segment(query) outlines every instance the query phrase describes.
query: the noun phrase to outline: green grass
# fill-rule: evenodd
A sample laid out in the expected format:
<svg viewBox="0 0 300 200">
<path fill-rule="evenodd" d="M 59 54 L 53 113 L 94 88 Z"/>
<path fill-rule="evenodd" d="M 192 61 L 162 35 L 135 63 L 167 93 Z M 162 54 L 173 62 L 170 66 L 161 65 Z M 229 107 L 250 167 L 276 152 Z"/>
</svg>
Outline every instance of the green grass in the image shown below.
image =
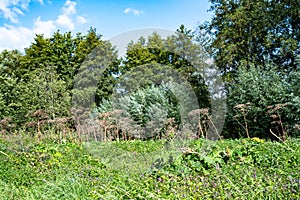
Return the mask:
<svg viewBox="0 0 300 200">
<path fill-rule="evenodd" d="M 105 143 L 95 142 L 77 144 L 70 141 L 44 140 L 39 142 L 31 137 L 7 137 L 0 139 L 0 199 L 300 199 L 300 174 L 299 170 L 300 152 L 300 139 L 290 139 L 285 144 L 273 142 L 266 142 L 256 139 L 224 140 L 210 146 L 206 146 L 206 140 L 196 140 L 177 144 L 172 142 L 174 148 L 166 147 L 166 141 L 130 141 Z M 183 151 L 181 147 L 188 147 Z"/>
</svg>

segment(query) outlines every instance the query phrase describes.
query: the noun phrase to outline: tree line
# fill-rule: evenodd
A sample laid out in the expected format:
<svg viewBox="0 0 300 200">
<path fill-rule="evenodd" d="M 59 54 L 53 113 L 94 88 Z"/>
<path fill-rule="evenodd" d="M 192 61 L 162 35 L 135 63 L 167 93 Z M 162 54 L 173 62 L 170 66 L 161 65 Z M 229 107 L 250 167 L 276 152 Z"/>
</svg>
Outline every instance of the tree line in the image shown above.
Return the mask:
<svg viewBox="0 0 300 200">
<path fill-rule="evenodd" d="M 151 65 L 158 69 L 168 66 L 173 70 L 179 73 L 190 85 L 195 94 L 200 109 L 211 108 L 211 98 L 208 86 L 199 70 L 209 68 L 207 61 L 211 59 L 223 78 L 225 85 L 227 102 L 226 119 L 222 134 L 226 137 L 251 137 L 256 136 L 284 140 L 287 135 L 298 136 L 300 120 L 299 75 L 299 52 L 300 48 L 299 1 L 229 0 L 210 0 L 213 17 L 211 21 L 201 24 L 194 30 L 190 30 L 181 25 L 174 34 L 164 39 L 159 34 L 154 33 L 147 38 L 142 37 L 136 42 L 128 43 L 126 54 L 123 58 L 119 58 L 117 51 L 110 41 L 103 40 L 101 35 L 97 33 L 96 29 L 91 28 L 85 35 L 78 33 L 74 36 L 71 32 L 63 33 L 58 31 L 48 38 L 37 34 L 32 44 L 22 53 L 16 50 L 5 50 L 0 53 L 0 122 L 2 133 L 13 132 L 20 130 L 25 130 L 30 132 L 61 131 L 66 129 L 75 130 L 76 119 L 73 118 L 79 110 L 73 107 L 75 97 L 77 102 L 90 102 L 94 93 L 92 106 L 103 126 L 116 125 L 103 113 L 113 113 L 112 100 L 116 88 L 129 71 L 135 78 L 141 76 L 136 70 L 140 66 Z M 173 126 L 180 127 L 180 106 L 171 91 L 160 83 L 156 85 L 151 82 L 146 82 L 140 90 L 134 91 L 128 100 L 130 113 L 138 125 L 142 126 L 151 119 L 154 112 L 158 113 L 161 107 L 167 107 L 166 118 L 174 119 Z M 145 71 L 143 77 L 150 77 L 154 80 L 163 80 L 161 76 L 151 71 Z M 101 64 L 106 66 L 100 77 L 96 80 L 94 75 L 98 70 L 104 69 Z M 203 113 L 199 112 L 198 117 L 202 123 L 207 123 L 207 119 L 202 121 Z M 93 85 L 91 89 L 82 90 L 87 85 Z M 88 59 L 90 55 L 95 55 L 92 59 Z M 90 83 L 97 81 L 96 86 Z M 127 84 L 134 85 L 130 80 Z M 197 128 L 198 136 L 201 131 Z M 79 70 L 86 70 L 85 74 Z M 156 102 L 149 101 L 156 98 Z"/>
</svg>

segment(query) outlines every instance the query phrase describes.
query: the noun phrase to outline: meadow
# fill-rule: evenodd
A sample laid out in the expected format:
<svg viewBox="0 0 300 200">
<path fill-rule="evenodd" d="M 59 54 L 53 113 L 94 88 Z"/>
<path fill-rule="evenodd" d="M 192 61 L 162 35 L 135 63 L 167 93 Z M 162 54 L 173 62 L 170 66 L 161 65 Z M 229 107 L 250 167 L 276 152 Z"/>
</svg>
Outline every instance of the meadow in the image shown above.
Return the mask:
<svg viewBox="0 0 300 200">
<path fill-rule="evenodd" d="M 182 142 L 162 140 L 153 140 L 143 141 L 139 140 L 104 142 L 80 142 L 72 135 L 63 139 L 58 136 L 37 138 L 25 135 L 2 135 L 0 142 L 0 199 L 300 199 L 300 173 L 299 169 L 300 151 L 300 139 L 289 139 L 283 143 L 268 141 L 257 138 L 211 141 L 201 139 Z"/>
</svg>

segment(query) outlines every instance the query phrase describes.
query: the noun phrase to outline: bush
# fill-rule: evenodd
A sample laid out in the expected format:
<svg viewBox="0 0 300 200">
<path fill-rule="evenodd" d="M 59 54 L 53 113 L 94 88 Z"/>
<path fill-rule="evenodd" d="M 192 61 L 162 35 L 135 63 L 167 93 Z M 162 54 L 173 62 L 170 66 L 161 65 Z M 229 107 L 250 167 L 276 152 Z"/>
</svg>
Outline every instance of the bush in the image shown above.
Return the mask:
<svg viewBox="0 0 300 200">
<path fill-rule="evenodd" d="M 170 89 L 166 85 L 156 86 L 152 86 L 136 90 L 136 91 L 131 93 L 130 95 L 124 96 L 118 99 L 114 99 L 103 101 L 103 103 L 98 107 L 97 112 L 102 113 L 106 113 L 111 112 L 114 110 L 122 110 L 121 120 L 119 119 L 120 123 L 124 123 L 127 118 L 128 126 L 128 130 L 138 126 L 143 127 L 147 127 L 148 133 L 143 134 L 146 138 L 147 135 L 152 136 L 156 135 L 163 130 L 160 128 L 166 123 L 166 119 L 174 119 L 174 125 L 179 125 L 181 121 L 179 102 Z M 130 134 L 134 134 L 132 131 Z M 115 120 L 116 122 L 119 120 Z M 120 126 L 124 129 L 124 127 Z"/>
<path fill-rule="evenodd" d="M 241 65 L 233 82 L 228 85 L 228 94 L 227 98 L 228 114 L 224 131 L 226 137 L 236 137 L 241 136 L 256 137 L 271 138 L 279 136 L 282 140 L 287 134 L 291 136 L 299 136 L 299 130 L 295 130 L 300 121 L 300 112 L 299 84 L 300 80 L 299 71 L 283 72 L 279 72 L 276 67 L 269 65 L 265 70 L 258 66 L 251 65 L 248 67 Z"/>
</svg>

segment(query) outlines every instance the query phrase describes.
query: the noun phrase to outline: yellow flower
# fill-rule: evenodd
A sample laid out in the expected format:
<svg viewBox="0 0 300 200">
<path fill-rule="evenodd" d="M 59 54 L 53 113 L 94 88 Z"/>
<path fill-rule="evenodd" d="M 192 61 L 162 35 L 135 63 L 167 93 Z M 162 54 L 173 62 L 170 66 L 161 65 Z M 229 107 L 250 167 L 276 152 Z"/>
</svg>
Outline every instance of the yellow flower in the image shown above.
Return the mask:
<svg viewBox="0 0 300 200">
<path fill-rule="evenodd" d="M 250 139 L 253 141 L 255 141 L 259 143 L 264 143 L 266 141 L 257 137 L 254 137 Z"/>
<path fill-rule="evenodd" d="M 60 152 L 56 152 L 54 155 L 55 159 L 56 158 L 60 157 L 61 159 L 62 155 Z"/>
<path fill-rule="evenodd" d="M 226 148 L 226 152 L 227 156 L 230 156 L 231 154 L 230 150 L 227 146 Z"/>
</svg>

